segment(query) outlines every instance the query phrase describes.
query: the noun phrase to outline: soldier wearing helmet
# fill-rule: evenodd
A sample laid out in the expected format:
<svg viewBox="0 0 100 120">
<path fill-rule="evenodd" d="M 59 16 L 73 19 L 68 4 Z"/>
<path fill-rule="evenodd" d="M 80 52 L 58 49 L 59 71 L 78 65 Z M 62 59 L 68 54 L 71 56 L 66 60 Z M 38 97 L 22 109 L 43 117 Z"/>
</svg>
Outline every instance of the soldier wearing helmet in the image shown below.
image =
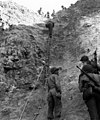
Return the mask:
<svg viewBox="0 0 100 120">
<path fill-rule="evenodd" d="M 58 120 L 60 119 L 61 115 L 61 110 L 62 106 L 61 99 L 61 87 L 60 82 L 59 71 L 63 69 L 61 67 L 57 68 L 56 67 L 52 67 L 50 70 L 51 74 L 47 80 L 48 91 L 48 95 L 47 99 L 48 103 L 48 117 L 47 115 L 48 120 L 53 120 L 54 118 Z"/>
<path fill-rule="evenodd" d="M 85 74 L 81 72 L 81 74 L 79 76 L 79 88 L 81 93 L 82 91 L 83 95 L 83 100 L 84 100 L 86 105 L 88 109 L 88 110 L 91 120 L 99 120 L 100 118 L 100 104 L 99 100 L 100 102 L 100 96 L 99 98 L 100 94 L 100 85 L 99 87 L 95 85 L 96 84 L 92 82 Z M 93 65 L 89 59 L 88 56 L 84 55 L 85 56 L 82 56 L 80 60 L 83 64 L 82 70 L 94 79 L 99 79 L 99 75 L 97 74 L 97 70 Z"/>
</svg>

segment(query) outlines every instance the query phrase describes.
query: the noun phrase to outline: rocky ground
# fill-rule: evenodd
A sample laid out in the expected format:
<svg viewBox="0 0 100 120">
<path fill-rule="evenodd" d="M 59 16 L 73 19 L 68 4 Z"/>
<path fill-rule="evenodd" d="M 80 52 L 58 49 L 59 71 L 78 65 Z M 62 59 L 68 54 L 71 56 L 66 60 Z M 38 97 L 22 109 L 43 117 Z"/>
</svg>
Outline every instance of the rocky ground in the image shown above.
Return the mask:
<svg viewBox="0 0 100 120">
<path fill-rule="evenodd" d="M 1 97 L 0 118 L 2 120 L 38 120 L 47 120 L 46 115 L 47 117 L 47 103 L 46 99 L 47 93 L 43 86 L 36 90 L 33 90 L 33 92 L 29 91 L 22 90 L 17 90 L 12 93 L 6 94 L 6 95 Z M 82 101 L 82 96 L 79 91 L 78 87 L 78 83 L 77 80 L 73 81 L 74 77 L 72 76 L 69 77 L 67 72 L 66 71 L 61 74 L 63 78 L 62 82 L 61 80 L 62 92 L 62 106 L 63 104 L 62 113 L 62 119 L 65 120 L 74 120 L 72 119 L 79 120 L 89 120 L 89 116 L 87 112 L 87 109 L 85 105 L 83 99 Z M 24 108 L 26 102 L 27 102 L 27 104 L 25 110 L 24 109 Z M 30 93 L 32 93 L 31 95 L 30 97 Z M 24 111 L 23 113 L 23 109 Z M 22 113 L 22 117 L 21 115 Z M 27 101 L 28 100 L 28 103 Z"/>
<path fill-rule="evenodd" d="M 19 90 L 15 92 L 8 95 L 4 95 L 6 96 L 1 98 L 3 99 L 0 101 L 1 102 L 0 117 L 1 120 L 22 120 L 20 119 L 24 120 L 22 119 L 27 120 L 33 120 L 37 119 L 38 115 L 41 110 L 42 109 L 43 109 L 46 103 L 45 98 L 44 100 L 43 95 L 46 95 L 42 93 L 44 92 L 43 91 L 42 89 L 40 90 L 33 91 L 28 102 L 27 101 L 27 105 L 25 109 L 24 108 L 25 105 L 28 98 L 30 94 L 30 92 L 23 90 Z M 23 111 L 24 109 L 24 113 Z"/>
</svg>

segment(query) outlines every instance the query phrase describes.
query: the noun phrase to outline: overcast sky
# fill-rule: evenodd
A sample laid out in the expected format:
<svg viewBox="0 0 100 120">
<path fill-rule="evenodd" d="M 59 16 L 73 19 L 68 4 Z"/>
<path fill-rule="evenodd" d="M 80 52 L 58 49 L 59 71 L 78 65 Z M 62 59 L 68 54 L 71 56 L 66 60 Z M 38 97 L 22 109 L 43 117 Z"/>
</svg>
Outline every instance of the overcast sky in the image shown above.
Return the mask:
<svg viewBox="0 0 100 120">
<path fill-rule="evenodd" d="M 71 3 L 74 3 L 78 0 L 10 0 L 10 1 L 13 1 L 30 9 L 36 11 L 41 7 L 42 7 L 43 12 L 45 12 L 49 11 L 50 13 L 54 10 L 53 9 L 57 12 L 57 11 L 62 9 L 61 8 L 62 5 L 66 7 L 69 7 Z M 9 1 L 9 0 L 2 0 L 3 1 Z"/>
</svg>

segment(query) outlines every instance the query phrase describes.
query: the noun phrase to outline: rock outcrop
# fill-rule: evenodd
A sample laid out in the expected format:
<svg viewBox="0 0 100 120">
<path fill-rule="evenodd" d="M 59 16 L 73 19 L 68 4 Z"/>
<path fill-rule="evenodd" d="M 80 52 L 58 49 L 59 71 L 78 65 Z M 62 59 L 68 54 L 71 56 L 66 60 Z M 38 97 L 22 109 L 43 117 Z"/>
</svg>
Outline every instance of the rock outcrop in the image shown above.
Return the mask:
<svg viewBox="0 0 100 120">
<path fill-rule="evenodd" d="M 6 2 L 0 1 L 0 13 L 1 17 L 5 23 L 6 22 L 10 24 L 12 24 L 19 25 L 17 24 L 31 25 L 31 26 L 37 23 L 43 23 L 46 19 L 44 16 L 40 15 L 37 13 L 33 12 L 33 11 L 26 8 L 22 6 L 18 5 L 18 4 L 11 1 Z"/>
</svg>

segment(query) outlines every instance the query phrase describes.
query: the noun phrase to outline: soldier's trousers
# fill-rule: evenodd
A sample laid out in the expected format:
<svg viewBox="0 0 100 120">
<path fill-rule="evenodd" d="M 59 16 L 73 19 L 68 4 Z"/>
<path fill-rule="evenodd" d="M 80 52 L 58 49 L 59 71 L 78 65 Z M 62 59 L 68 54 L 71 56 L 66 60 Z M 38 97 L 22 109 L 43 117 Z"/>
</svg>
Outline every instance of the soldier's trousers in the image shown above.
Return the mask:
<svg viewBox="0 0 100 120">
<path fill-rule="evenodd" d="M 61 116 L 62 103 L 61 102 L 61 97 L 56 97 L 58 96 L 51 94 L 53 93 L 49 93 L 48 96 L 47 100 L 48 102 L 48 113 L 47 118 L 51 120 L 54 118 L 58 118 L 58 120 Z"/>
<path fill-rule="evenodd" d="M 94 93 L 94 95 L 89 99 L 85 101 L 85 102 L 87 106 L 88 110 L 91 120 L 100 120 L 100 96 L 99 98 L 100 95 L 96 93 Z"/>
</svg>

